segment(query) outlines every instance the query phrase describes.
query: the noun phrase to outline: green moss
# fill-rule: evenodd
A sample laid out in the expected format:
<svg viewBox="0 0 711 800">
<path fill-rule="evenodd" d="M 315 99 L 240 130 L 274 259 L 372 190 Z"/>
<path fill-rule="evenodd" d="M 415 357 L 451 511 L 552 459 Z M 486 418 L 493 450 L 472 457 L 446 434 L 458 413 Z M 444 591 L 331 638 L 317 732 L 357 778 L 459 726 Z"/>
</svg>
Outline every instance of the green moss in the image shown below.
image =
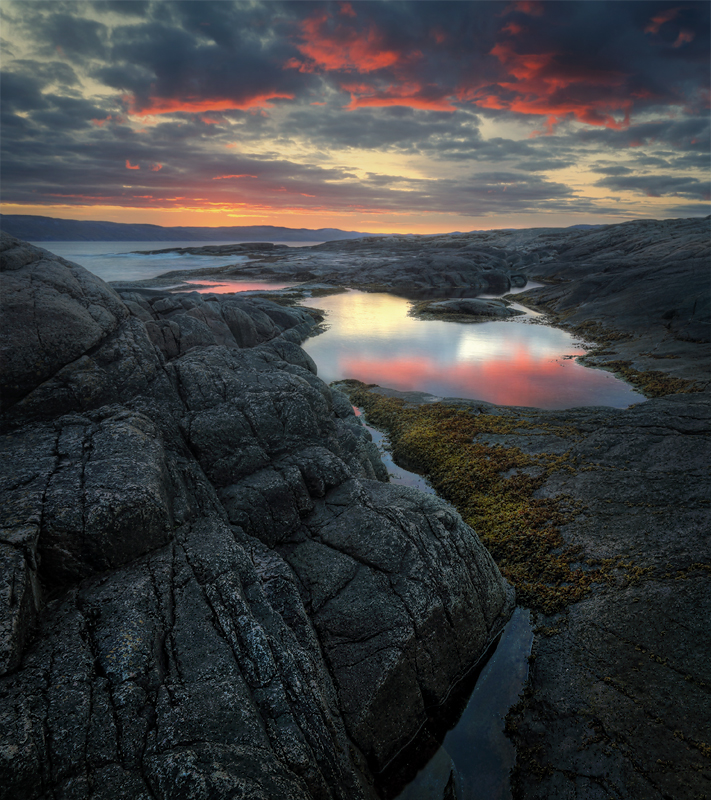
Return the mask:
<svg viewBox="0 0 711 800">
<path fill-rule="evenodd" d="M 640 371 L 631 367 L 631 361 L 618 360 L 608 362 L 602 365 L 606 369 L 611 370 L 642 391 L 646 397 L 659 397 L 672 394 L 687 393 L 701 391 L 702 387 L 690 380 L 674 377 L 657 370 Z"/>
<path fill-rule="evenodd" d="M 571 328 L 575 334 L 582 338 L 593 340 L 599 345 L 608 344 L 615 341 L 623 341 L 633 339 L 632 334 L 605 327 L 600 323 L 596 321 L 587 321 Z"/>
<path fill-rule="evenodd" d="M 501 415 L 477 413 L 471 409 L 448 406 L 440 403 L 410 408 L 400 399 L 388 398 L 370 391 L 370 387 L 354 380 L 338 384 L 349 393 L 352 403 L 365 409 L 369 423 L 388 431 L 395 461 L 404 467 L 425 475 L 438 494 L 452 503 L 491 553 L 505 577 L 516 587 L 519 601 L 524 606 L 552 613 L 583 597 L 597 577 L 597 571 L 573 566 L 581 560 L 576 548 L 567 547 L 559 531 L 561 525 L 571 520 L 577 511 L 565 498 L 538 498 L 533 495 L 552 472 L 569 466 L 565 456 L 529 455 L 518 448 L 486 444 L 476 440 L 480 434 L 503 434 L 532 426 L 528 421 Z M 537 467 L 534 475 L 523 472 L 530 467 Z"/>
</svg>

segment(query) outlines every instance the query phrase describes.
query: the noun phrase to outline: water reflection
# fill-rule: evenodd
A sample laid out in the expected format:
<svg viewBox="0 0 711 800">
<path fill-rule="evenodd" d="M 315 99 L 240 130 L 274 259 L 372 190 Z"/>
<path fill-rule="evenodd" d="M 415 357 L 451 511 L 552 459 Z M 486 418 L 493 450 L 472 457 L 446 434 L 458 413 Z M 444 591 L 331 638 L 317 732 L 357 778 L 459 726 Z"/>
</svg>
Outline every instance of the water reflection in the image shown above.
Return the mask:
<svg viewBox="0 0 711 800">
<path fill-rule="evenodd" d="M 440 800 L 447 797 L 455 797 L 459 800 L 511 800 L 509 774 L 515 763 L 516 753 L 504 730 L 506 715 L 521 695 L 528 673 L 528 662 L 533 636 L 529 610 L 517 608 L 504 629 L 499 640 L 484 657 L 473 673 L 458 686 L 443 707 L 430 717 L 417 739 L 378 778 L 379 795 L 386 800 Z"/>
<path fill-rule="evenodd" d="M 405 391 L 418 390 L 444 397 L 469 397 L 504 405 L 532 406 L 553 409 L 600 405 L 624 408 L 644 398 L 608 372 L 586 368 L 576 362 L 574 357 L 585 352 L 571 335 L 561 330 L 530 322 L 537 314 L 507 320 L 473 324 L 418 320 L 408 316 L 409 301 L 391 295 L 351 292 L 318 299 L 318 306 L 327 312 L 328 331 L 302 345 L 317 363 L 320 377 L 328 382 L 345 378 L 353 378 Z"/>
<path fill-rule="evenodd" d="M 293 283 L 279 283 L 263 281 L 248 281 L 226 280 L 215 281 L 195 279 L 185 280 L 185 284 L 190 284 L 195 286 L 195 290 L 200 293 L 221 294 L 251 291 L 264 291 L 288 288 L 294 285 Z"/>
</svg>

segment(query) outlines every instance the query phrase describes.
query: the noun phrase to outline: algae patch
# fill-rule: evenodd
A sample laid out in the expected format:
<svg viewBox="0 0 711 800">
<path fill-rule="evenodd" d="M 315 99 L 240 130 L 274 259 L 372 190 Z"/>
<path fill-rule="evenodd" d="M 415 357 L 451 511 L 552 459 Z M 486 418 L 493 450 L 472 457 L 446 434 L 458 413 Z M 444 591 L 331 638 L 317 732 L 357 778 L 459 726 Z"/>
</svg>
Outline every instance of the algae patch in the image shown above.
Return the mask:
<svg viewBox="0 0 711 800">
<path fill-rule="evenodd" d="M 534 425 L 527 420 L 499 414 L 480 413 L 476 410 L 437 403 L 414 407 L 399 399 L 387 397 L 371 391 L 369 386 L 356 381 L 344 381 L 338 386 L 348 393 L 352 403 L 364 409 L 369 423 L 388 432 L 395 460 L 404 467 L 425 475 L 438 494 L 452 503 L 491 553 L 504 576 L 516 587 L 519 604 L 550 614 L 583 597 L 595 580 L 600 580 L 599 571 L 580 564 L 580 549 L 567 546 L 560 533 L 560 526 L 572 520 L 580 510 L 565 497 L 543 498 L 533 496 L 553 471 L 572 467 L 565 455 L 530 455 L 515 447 L 487 444 L 476 440 L 481 434 L 507 434 L 522 428 L 532 429 Z"/>
<path fill-rule="evenodd" d="M 694 381 L 670 376 L 658 370 L 639 371 L 631 366 L 632 361 L 619 360 L 606 362 L 599 366 L 612 370 L 641 391 L 647 398 L 659 397 L 668 395 L 701 391 L 702 387 Z"/>
</svg>

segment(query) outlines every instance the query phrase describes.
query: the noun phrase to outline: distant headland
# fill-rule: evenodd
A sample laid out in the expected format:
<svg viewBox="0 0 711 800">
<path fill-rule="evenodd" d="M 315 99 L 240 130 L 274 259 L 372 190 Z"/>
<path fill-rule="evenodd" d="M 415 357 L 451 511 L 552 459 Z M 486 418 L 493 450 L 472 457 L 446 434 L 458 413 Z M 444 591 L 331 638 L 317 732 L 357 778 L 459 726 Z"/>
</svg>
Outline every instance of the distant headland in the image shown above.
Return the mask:
<svg viewBox="0 0 711 800">
<path fill-rule="evenodd" d="M 99 221 L 74 220 L 34 215 L 12 215 L 0 214 L 0 230 L 23 240 L 37 242 L 54 241 L 256 241 L 317 242 L 358 238 L 376 235 L 368 232 L 346 231 L 332 228 L 310 229 L 301 228 L 297 229 L 267 225 L 255 226 L 190 227 L 183 226 L 167 227 L 150 224 L 134 224 Z"/>
</svg>

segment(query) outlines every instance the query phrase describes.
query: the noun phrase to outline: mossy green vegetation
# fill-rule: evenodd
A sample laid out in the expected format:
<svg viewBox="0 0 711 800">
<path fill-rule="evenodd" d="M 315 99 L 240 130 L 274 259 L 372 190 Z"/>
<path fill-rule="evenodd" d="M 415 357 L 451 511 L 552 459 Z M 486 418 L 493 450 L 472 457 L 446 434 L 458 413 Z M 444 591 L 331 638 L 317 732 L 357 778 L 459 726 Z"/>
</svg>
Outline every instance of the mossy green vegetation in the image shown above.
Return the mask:
<svg viewBox="0 0 711 800">
<path fill-rule="evenodd" d="M 427 476 L 437 493 L 452 503 L 491 553 L 504 576 L 516 587 L 519 604 L 551 614 L 582 598 L 599 575 L 598 571 L 580 564 L 580 550 L 566 545 L 559 528 L 574 517 L 578 509 L 564 497 L 542 498 L 533 496 L 553 471 L 571 467 L 566 457 L 547 454 L 529 455 L 518 448 L 487 444 L 476 439 L 483 434 L 503 434 L 534 426 L 525 419 L 499 414 L 477 413 L 476 409 L 459 407 L 437 403 L 414 407 L 399 399 L 386 397 L 370 390 L 369 386 L 356 381 L 339 382 L 339 387 L 348 392 L 352 403 L 364 409 L 369 423 L 388 432 L 395 462 Z"/>
<path fill-rule="evenodd" d="M 631 367 L 632 361 L 617 360 L 607 362 L 601 365 L 606 369 L 612 370 L 641 391 L 645 396 L 650 398 L 668 395 L 701 391 L 702 387 L 694 381 L 670 376 L 661 371 L 655 370 L 640 371 Z"/>
</svg>

